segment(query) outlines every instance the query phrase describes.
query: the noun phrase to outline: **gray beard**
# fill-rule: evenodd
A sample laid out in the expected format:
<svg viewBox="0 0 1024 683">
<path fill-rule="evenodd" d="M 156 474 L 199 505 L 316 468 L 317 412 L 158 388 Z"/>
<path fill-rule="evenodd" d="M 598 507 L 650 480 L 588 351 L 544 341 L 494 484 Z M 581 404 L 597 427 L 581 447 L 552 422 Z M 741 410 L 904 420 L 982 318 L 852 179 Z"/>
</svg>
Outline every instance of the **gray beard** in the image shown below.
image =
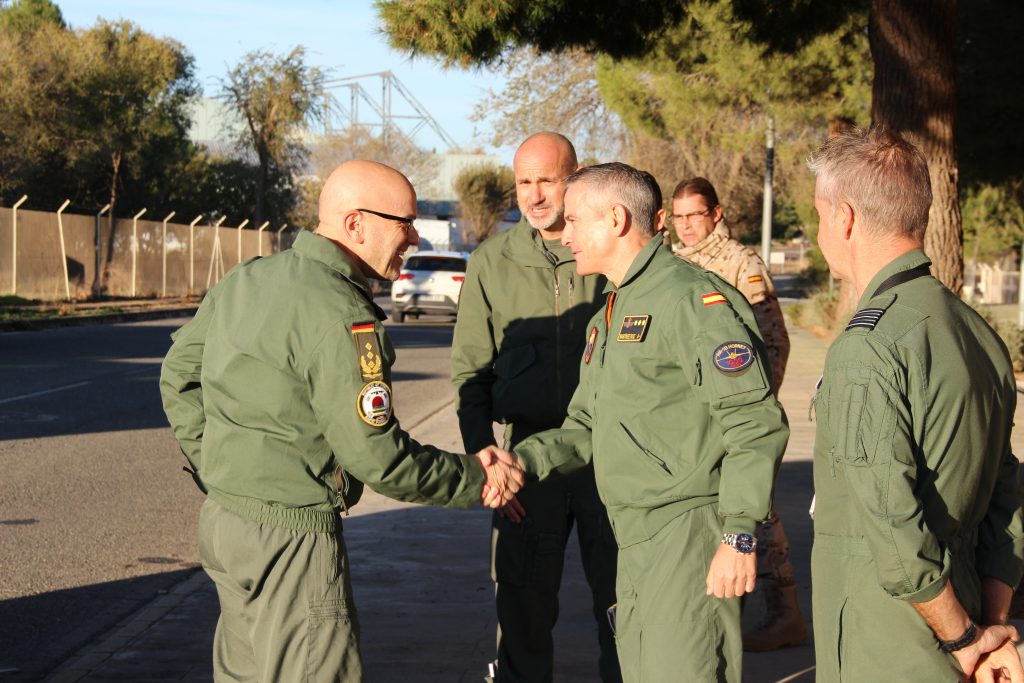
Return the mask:
<svg viewBox="0 0 1024 683">
<path fill-rule="evenodd" d="M 525 211 L 523 214 L 531 227 L 538 230 L 547 230 L 562 218 L 564 214 L 564 208 L 563 210 L 554 212 L 548 219 L 536 222 Z"/>
</svg>

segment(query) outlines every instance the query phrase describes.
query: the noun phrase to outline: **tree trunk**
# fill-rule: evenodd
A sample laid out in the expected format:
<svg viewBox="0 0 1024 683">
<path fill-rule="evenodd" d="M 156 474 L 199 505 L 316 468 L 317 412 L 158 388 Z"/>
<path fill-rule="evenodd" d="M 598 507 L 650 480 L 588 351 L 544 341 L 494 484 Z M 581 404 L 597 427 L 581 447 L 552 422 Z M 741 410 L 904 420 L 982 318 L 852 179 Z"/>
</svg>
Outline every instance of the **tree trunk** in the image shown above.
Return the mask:
<svg viewBox="0 0 1024 683">
<path fill-rule="evenodd" d="M 925 240 L 925 250 L 933 262 L 933 275 L 960 297 L 963 283 L 963 252 L 961 217 L 958 199 L 958 170 L 954 132 L 956 108 L 956 76 L 954 46 L 954 22 L 958 0 L 872 0 L 869 33 L 871 51 L 875 68 L 872 98 L 872 121 L 903 135 L 921 150 L 928 162 L 933 198 Z"/>
<path fill-rule="evenodd" d="M 261 151 L 258 158 L 259 162 L 259 171 L 257 187 L 257 192 L 254 216 L 254 223 L 258 225 L 262 223 L 265 209 L 265 194 L 267 189 L 269 174 L 269 166 L 270 162 L 269 153 Z"/>
<path fill-rule="evenodd" d="M 115 247 L 115 216 L 117 196 L 117 188 L 119 180 L 119 174 L 122 158 L 121 153 L 114 153 L 111 160 L 112 166 L 109 200 L 108 223 L 108 240 L 101 282 L 101 292 L 109 292 L 110 270 L 110 265 L 113 258 Z"/>
</svg>

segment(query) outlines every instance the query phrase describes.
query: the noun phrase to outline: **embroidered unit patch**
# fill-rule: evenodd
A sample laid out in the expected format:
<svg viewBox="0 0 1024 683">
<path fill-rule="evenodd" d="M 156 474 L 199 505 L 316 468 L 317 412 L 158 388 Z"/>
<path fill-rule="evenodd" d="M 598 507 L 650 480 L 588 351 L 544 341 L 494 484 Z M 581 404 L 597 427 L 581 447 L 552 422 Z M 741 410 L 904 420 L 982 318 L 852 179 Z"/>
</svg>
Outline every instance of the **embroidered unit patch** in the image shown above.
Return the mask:
<svg viewBox="0 0 1024 683">
<path fill-rule="evenodd" d="M 378 428 L 383 427 L 389 422 L 392 412 L 390 387 L 382 381 L 373 381 L 365 385 L 360 392 L 357 399 L 357 410 L 360 417 L 366 424 Z"/>
<path fill-rule="evenodd" d="M 367 382 L 383 379 L 383 360 L 381 356 L 378 339 L 375 333 L 375 326 L 373 322 L 352 324 L 351 329 L 355 344 L 362 381 Z"/>
<path fill-rule="evenodd" d="M 598 331 L 597 327 L 593 327 L 589 334 L 584 357 L 585 364 L 589 364 L 595 347 Z"/>
<path fill-rule="evenodd" d="M 727 299 L 719 292 L 712 292 L 702 296 L 703 306 L 710 306 L 715 304 L 726 303 Z"/>
<path fill-rule="evenodd" d="M 642 342 L 646 335 L 649 325 L 650 319 L 650 315 L 625 315 L 617 337 L 617 342 Z"/>
<path fill-rule="evenodd" d="M 752 347 L 746 343 L 733 341 L 724 343 L 717 347 L 713 354 L 713 364 L 720 371 L 727 374 L 739 373 L 751 366 L 754 360 L 754 353 Z"/>
</svg>

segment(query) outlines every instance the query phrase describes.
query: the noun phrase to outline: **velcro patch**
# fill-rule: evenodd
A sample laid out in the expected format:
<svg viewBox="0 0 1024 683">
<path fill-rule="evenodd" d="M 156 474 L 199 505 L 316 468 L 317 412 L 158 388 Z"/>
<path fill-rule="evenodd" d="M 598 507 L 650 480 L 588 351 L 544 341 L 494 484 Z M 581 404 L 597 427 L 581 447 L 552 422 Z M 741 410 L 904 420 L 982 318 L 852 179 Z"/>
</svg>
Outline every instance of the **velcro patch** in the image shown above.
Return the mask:
<svg viewBox="0 0 1024 683">
<path fill-rule="evenodd" d="M 598 332 L 597 327 L 593 327 L 589 334 L 584 357 L 585 364 L 589 364 L 595 347 Z"/>
<path fill-rule="evenodd" d="M 649 325 L 650 315 L 628 315 L 624 317 L 617 338 L 617 342 L 642 342 L 646 335 Z"/>
<path fill-rule="evenodd" d="M 752 275 L 747 277 L 748 283 L 754 283 L 763 282 L 763 277 L 760 275 Z"/>
<path fill-rule="evenodd" d="M 383 379 L 383 360 L 373 322 L 352 324 L 351 329 L 358 359 L 360 374 L 363 382 L 369 382 L 376 380 Z"/>
<path fill-rule="evenodd" d="M 392 413 L 391 396 L 390 389 L 387 384 L 381 381 L 374 381 L 366 384 L 359 393 L 357 400 L 357 410 L 360 418 L 367 424 L 373 427 L 380 428 L 388 424 Z"/>
<path fill-rule="evenodd" d="M 702 295 L 703 306 L 709 306 L 722 303 L 727 303 L 727 300 L 724 295 L 719 292 L 714 292 Z"/>
<path fill-rule="evenodd" d="M 735 374 L 740 373 L 752 365 L 754 358 L 754 353 L 751 346 L 743 342 L 732 341 L 723 343 L 716 348 L 713 354 L 713 364 L 720 371 L 727 374 Z"/>
</svg>

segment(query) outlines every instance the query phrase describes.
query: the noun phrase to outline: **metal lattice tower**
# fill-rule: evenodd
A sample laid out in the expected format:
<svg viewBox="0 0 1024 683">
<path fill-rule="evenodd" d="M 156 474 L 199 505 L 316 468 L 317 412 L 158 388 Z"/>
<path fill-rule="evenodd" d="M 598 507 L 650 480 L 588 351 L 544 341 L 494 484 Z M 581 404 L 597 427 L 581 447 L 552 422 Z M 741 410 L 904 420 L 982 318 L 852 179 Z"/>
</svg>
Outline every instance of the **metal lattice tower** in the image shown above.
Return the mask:
<svg viewBox="0 0 1024 683">
<path fill-rule="evenodd" d="M 326 80 L 324 85 L 327 103 L 323 118 L 325 134 L 331 134 L 352 127 L 379 128 L 382 141 L 389 147 L 397 143 L 414 146 L 413 137 L 426 125 L 451 149 L 457 149 L 458 145 L 431 115 L 426 108 L 390 70 Z M 375 100 L 361 82 L 373 78 L 380 78 L 381 95 L 379 101 Z M 395 91 L 413 113 L 409 114 L 395 114 L 391 108 Z M 360 105 L 368 106 L 375 118 L 371 120 L 362 120 L 360 114 Z M 332 92 L 348 88 L 349 94 L 347 106 Z M 402 125 L 408 122 L 414 123 L 411 130 L 406 131 Z"/>
</svg>

